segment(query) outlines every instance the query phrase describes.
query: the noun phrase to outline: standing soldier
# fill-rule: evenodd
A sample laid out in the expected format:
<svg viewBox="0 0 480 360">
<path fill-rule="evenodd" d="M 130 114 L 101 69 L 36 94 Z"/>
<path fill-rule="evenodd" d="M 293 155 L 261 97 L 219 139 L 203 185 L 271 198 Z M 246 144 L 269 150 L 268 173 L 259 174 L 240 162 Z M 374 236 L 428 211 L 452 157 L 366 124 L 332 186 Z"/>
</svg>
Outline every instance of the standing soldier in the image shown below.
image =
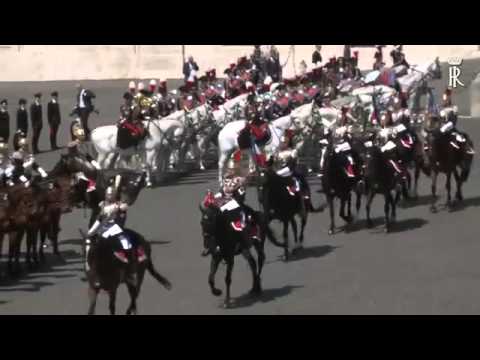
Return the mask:
<svg viewBox="0 0 480 360">
<path fill-rule="evenodd" d="M 38 143 L 43 125 L 42 106 L 40 102 L 41 98 L 41 93 L 34 94 L 34 101 L 30 107 L 30 115 L 33 133 L 32 142 L 32 146 L 33 154 L 37 154 L 40 152 L 38 147 Z"/>
<path fill-rule="evenodd" d="M 17 111 L 17 118 L 16 116 L 17 124 L 17 131 L 19 131 L 26 135 L 28 134 L 28 113 L 26 109 L 26 107 L 27 101 L 23 98 L 19 100 L 19 107 Z"/>
<path fill-rule="evenodd" d="M 0 138 L 3 138 L 3 140 L 7 145 L 9 141 L 10 131 L 10 119 L 9 114 L 7 108 L 8 103 L 6 99 L 3 99 L 0 103 Z"/>
<path fill-rule="evenodd" d="M 90 137 L 90 129 L 88 125 L 88 120 L 91 113 L 95 111 L 94 105 L 93 104 L 92 99 L 95 99 L 96 95 L 91 91 L 84 88 L 79 83 L 77 86 L 78 91 L 77 100 L 77 111 L 80 118 L 81 123 L 85 131 L 88 140 Z"/>
<path fill-rule="evenodd" d="M 55 91 L 51 93 L 51 99 L 47 107 L 47 118 L 50 128 L 50 139 L 51 149 L 54 150 L 60 149 L 57 145 L 56 138 L 59 126 L 60 126 L 61 120 L 60 108 L 58 102 L 58 93 L 59 92 Z"/>
</svg>

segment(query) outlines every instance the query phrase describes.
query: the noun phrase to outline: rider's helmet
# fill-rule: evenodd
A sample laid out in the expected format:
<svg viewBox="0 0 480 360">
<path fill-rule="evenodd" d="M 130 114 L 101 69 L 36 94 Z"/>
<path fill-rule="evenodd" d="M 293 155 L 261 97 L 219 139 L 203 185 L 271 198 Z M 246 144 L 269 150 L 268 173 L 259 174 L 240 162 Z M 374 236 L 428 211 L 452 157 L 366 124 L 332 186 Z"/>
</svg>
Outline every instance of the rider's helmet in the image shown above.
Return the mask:
<svg viewBox="0 0 480 360">
<path fill-rule="evenodd" d="M 18 141 L 18 147 L 19 149 L 24 151 L 27 152 L 29 151 L 28 142 L 26 137 L 22 136 Z"/>
<path fill-rule="evenodd" d="M 151 81 L 150 79 L 149 86 L 149 91 L 153 93 L 155 92 L 157 85 L 157 84 L 156 80 L 152 79 Z"/>
<path fill-rule="evenodd" d="M 134 81 L 130 81 L 129 84 L 129 88 L 130 92 L 135 92 L 136 88 L 136 85 Z"/>
<path fill-rule="evenodd" d="M 86 140 L 86 135 L 85 131 L 82 126 L 79 119 L 77 119 L 74 123 L 72 127 L 72 137 L 80 142 L 82 142 Z"/>
<path fill-rule="evenodd" d="M 116 193 L 115 189 L 113 185 L 111 185 L 106 189 L 105 196 L 105 200 L 108 202 L 113 202 L 115 201 Z"/>
</svg>

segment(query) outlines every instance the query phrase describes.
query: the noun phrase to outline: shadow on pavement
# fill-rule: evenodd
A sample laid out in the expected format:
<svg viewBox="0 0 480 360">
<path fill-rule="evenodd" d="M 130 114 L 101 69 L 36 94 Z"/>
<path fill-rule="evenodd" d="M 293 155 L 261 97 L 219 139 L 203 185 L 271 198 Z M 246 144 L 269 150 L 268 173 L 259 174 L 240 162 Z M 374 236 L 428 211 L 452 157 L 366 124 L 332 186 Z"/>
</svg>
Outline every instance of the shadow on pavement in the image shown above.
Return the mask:
<svg viewBox="0 0 480 360">
<path fill-rule="evenodd" d="M 234 299 L 234 303 L 231 309 L 237 309 L 242 308 L 249 307 L 257 303 L 267 303 L 286 296 L 292 293 L 296 289 L 303 288 L 303 286 L 292 286 L 288 285 L 280 288 L 269 289 L 263 290 L 262 294 L 258 296 L 253 296 L 249 294 L 246 294 Z"/>
<path fill-rule="evenodd" d="M 72 250 L 61 252 L 61 258 L 49 253 L 45 253 L 46 259 L 45 264 L 40 264 L 37 269 L 28 270 L 25 264 L 21 261 L 21 273 L 17 276 L 14 277 L 6 276 L 0 279 L 0 292 L 13 292 L 18 291 L 37 292 L 46 286 L 55 285 L 55 282 L 45 280 L 50 279 L 55 279 L 74 278 L 78 276 L 78 272 L 83 271 L 83 268 L 73 268 L 67 267 L 75 264 L 82 263 L 82 255 Z"/>
<path fill-rule="evenodd" d="M 456 212 L 464 210 L 470 207 L 476 207 L 480 206 L 480 197 L 475 197 L 473 198 L 465 199 L 461 202 L 456 204 L 455 206 L 448 210 L 451 212 Z"/>
<path fill-rule="evenodd" d="M 290 256 L 289 262 L 299 261 L 311 258 L 320 258 L 326 256 L 331 253 L 337 249 L 341 247 L 339 246 L 321 245 L 323 246 L 318 246 L 300 249 L 295 254 Z"/>
<path fill-rule="evenodd" d="M 151 244 L 156 245 L 168 245 L 172 243 L 172 241 L 162 241 L 152 240 L 147 241 Z"/>
<path fill-rule="evenodd" d="M 432 202 L 432 196 L 430 195 L 422 195 L 417 198 L 418 199 L 413 199 L 405 201 L 401 201 L 398 206 L 403 209 L 408 209 L 421 206 L 430 205 Z"/>
<path fill-rule="evenodd" d="M 402 232 L 411 231 L 422 227 L 429 223 L 428 221 L 418 218 L 412 218 L 408 219 L 404 219 L 398 221 L 392 225 L 390 233 L 398 233 Z M 378 217 L 372 218 L 373 228 L 368 229 L 366 220 L 361 220 L 350 226 L 349 233 L 351 233 L 363 230 L 368 230 L 372 233 L 380 233 L 384 232 L 385 224 L 384 217 Z"/>
</svg>

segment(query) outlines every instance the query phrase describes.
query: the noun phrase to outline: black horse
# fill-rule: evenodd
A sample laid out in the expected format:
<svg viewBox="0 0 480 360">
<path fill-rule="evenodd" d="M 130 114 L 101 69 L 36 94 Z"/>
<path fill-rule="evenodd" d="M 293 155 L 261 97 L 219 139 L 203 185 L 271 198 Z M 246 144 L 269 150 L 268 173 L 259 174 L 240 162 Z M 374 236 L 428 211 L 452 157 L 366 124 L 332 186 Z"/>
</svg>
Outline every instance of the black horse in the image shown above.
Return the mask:
<svg viewBox="0 0 480 360">
<path fill-rule="evenodd" d="M 293 230 L 296 249 L 302 247 L 304 239 L 304 232 L 308 218 L 308 206 L 299 188 L 300 184 L 296 183 L 292 176 L 286 177 L 282 177 L 278 175 L 272 170 L 268 170 L 261 173 L 258 188 L 259 203 L 263 206 L 263 211 L 266 217 L 267 224 L 276 219 L 283 223 L 284 251 L 285 260 L 288 261 L 289 257 L 289 248 L 288 229 L 290 223 Z M 297 214 L 300 217 L 301 225 L 300 237 L 298 239 L 298 230 L 296 218 Z"/>
<path fill-rule="evenodd" d="M 424 142 L 420 138 L 415 130 L 400 123 L 400 128 L 394 141 L 397 147 L 397 152 L 400 163 L 404 164 L 407 180 L 403 193 L 405 198 L 409 199 L 412 188 L 412 178 L 410 170 L 413 166 L 414 176 L 413 199 L 418 198 L 418 183 L 421 172 L 423 172 L 428 178 L 431 174 L 431 170 L 429 164 L 429 160 L 425 150 Z"/>
<path fill-rule="evenodd" d="M 123 235 L 128 237 L 134 247 L 126 253 L 129 259 L 129 264 L 120 263 L 113 255 L 119 239 L 112 237 L 106 239 L 97 237 L 93 239 L 87 258 L 88 268 L 87 273 L 87 277 L 89 284 L 89 295 L 90 303 L 88 314 L 92 316 L 95 312 L 96 303 L 98 295 L 101 289 L 105 290 L 109 296 L 109 309 L 111 315 L 115 315 L 116 311 L 115 307 L 117 290 L 121 283 L 126 283 L 130 297 L 130 304 L 126 312 L 127 315 L 137 315 L 137 306 L 136 301 L 139 295 L 146 270 L 161 284 L 170 291 L 172 284 L 156 270 L 152 261 L 152 251 L 149 243 L 141 234 L 129 229 L 125 229 Z M 138 262 L 137 258 L 134 254 L 134 250 L 140 246 L 144 248 L 147 259 L 143 262 Z"/>
<path fill-rule="evenodd" d="M 324 166 L 324 175 L 322 178 L 322 187 L 326 197 L 330 215 L 330 222 L 329 235 L 334 234 L 335 228 L 334 199 L 336 197 L 340 199 L 340 210 L 339 215 L 347 224 L 346 231 L 348 231 L 348 225 L 353 224 L 353 218 L 351 212 L 352 192 L 356 192 L 356 213 L 359 213 L 361 204 L 360 179 L 360 171 L 362 164 L 360 157 L 355 150 L 351 149 L 345 152 L 336 152 L 334 146 L 331 142 L 327 149 Z M 345 216 L 345 209 L 346 205 L 348 214 Z"/>
<path fill-rule="evenodd" d="M 219 265 L 222 260 L 226 261 L 227 268 L 225 281 L 226 283 L 226 295 L 223 307 L 228 308 L 231 304 L 230 288 L 235 256 L 242 254 L 249 264 L 252 273 L 253 281 L 253 285 L 250 294 L 255 295 L 260 294 L 262 290 L 261 283 L 261 273 L 265 259 L 264 248 L 264 234 L 262 230 L 258 237 L 252 237 L 250 233 L 251 229 L 248 219 L 241 219 L 244 215 L 242 208 L 238 207 L 229 211 L 222 212 L 218 207 L 206 207 L 201 204 L 200 209 L 202 214 L 201 225 L 203 234 L 204 242 L 209 243 L 214 242 L 218 247 L 218 251 L 212 252 L 210 273 L 208 280 L 211 291 L 214 296 L 221 296 L 223 292 L 215 287 L 215 275 Z M 258 257 L 258 263 L 251 254 L 250 250 L 253 245 L 255 247 Z"/>
<path fill-rule="evenodd" d="M 454 206 L 456 201 L 463 201 L 462 185 L 468 180 L 474 156 L 474 146 L 473 142 L 467 134 L 459 134 L 455 137 L 451 134 L 443 134 L 437 130 L 429 133 L 428 138 L 428 152 L 432 173 L 432 194 L 433 198 L 431 208 L 431 212 L 436 212 L 437 194 L 437 178 L 440 173 L 444 173 L 446 176 L 447 202 L 447 206 Z M 457 187 L 455 198 L 455 202 L 452 202 L 451 193 L 451 181 L 452 173 L 455 179 Z"/>
<path fill-rule="evenodd" d="M 367 227 L 373 227 L 373 223 L 370 216 L 371 205 L 376 194 L 383 194 L 385 201 L 384 209 L 385 219 L 385 231 L 388 232 L 391 230 L 391 226 L 396 220 L 396 207 L 401 195 L 403 180 L 402 182 L 401 176 L 395 168 L 395 161 L 398 159 L 393 159 L 388 155 L 382 151 L 380 147 L 372 143 L 371 146 L 366 147 L 365 178 L 365 189 L 367 197 L 366 209 L 367 217 Z"/>
</svg>

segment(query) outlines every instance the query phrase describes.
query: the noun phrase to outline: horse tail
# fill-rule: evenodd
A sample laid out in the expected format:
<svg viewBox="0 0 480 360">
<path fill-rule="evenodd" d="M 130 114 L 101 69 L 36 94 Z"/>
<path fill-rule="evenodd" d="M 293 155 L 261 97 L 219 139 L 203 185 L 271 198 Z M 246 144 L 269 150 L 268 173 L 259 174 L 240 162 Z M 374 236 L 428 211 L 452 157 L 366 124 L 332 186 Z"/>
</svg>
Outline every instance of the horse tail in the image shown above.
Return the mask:
<svg viewBox="0 0 480 360">
<path fill-rule="evenodd" d="M 169 280 L 162 276 L 155 268 L 151 259 L 149 258 L 147 261 L 146 268 L 152 277 L 153 277 L 168 290 L 172 289 L 172 285 Z"/>
<path fill-rule="evenodd" d="M 465 134 L 465 135 L 469 149 L 472 152 L 466 154 L 461 164 L 461 177 L 460 177 L 462 182 L 466 182 L 468 180 L 470 173 L 473 161 L 474 153 L 474 147 L 473 142 L 467 134 Z"/>
</svg>

